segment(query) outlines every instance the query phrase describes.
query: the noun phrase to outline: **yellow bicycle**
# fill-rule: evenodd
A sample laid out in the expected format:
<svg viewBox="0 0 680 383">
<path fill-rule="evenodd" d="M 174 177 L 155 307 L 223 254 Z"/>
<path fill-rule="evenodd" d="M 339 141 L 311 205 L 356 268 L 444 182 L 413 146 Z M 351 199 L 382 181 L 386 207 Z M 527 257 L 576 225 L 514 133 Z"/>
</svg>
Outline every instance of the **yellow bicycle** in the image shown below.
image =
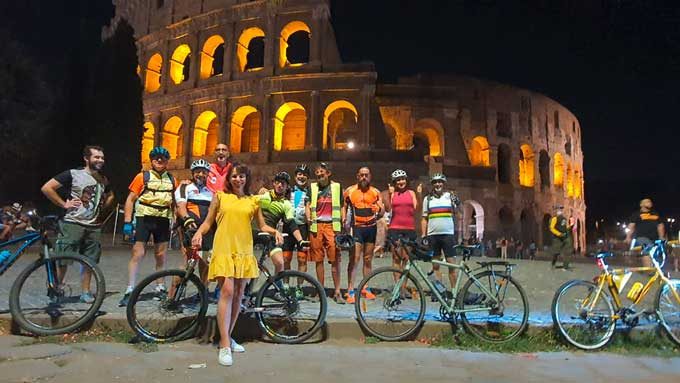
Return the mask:
<svg viewBox="0 0 680 383">
<path fill-rule="evenodd" d="M 630 328 L 635 327 L 642 316 L 655 316 L 659 325 L 673 342 L 680 345 L 680 280 L 673 280 L 664 275 L 662 268 L 666 258 L 666 246 L 679 241 L 667 242 L 662 239 L 644 247 L 632 248 L 651 258 L 653 266 L 615 269 L 607 265 L 606 258 L 613 256 L 611 252 L 601 252 L 594 257 L 601 272 L 593 281 L 573 280 L 565 283 L 556 291 L 551 308 L 553 322 L 559 335 L 569 343 L 584 350 L 594 350 L 604 347 L 611 339 L 619 321 Z M 622 303 L 621 294 L 633 273 L 648 275 L 646 282 L 634 282 L 625 296 L 633 302 L 625 307 Z M 639 305 L 656 284 L 659 287 L 652 311 L 643 309 Z"/>
</svg>

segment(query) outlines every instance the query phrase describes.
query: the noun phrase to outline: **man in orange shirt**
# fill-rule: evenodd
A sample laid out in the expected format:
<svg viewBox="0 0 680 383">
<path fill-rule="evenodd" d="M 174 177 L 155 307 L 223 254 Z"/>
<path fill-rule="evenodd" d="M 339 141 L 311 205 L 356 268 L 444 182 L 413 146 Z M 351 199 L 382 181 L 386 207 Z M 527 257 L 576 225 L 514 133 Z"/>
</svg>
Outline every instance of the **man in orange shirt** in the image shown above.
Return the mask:
<svg viewBox="0 0 680 383">
<path fill-rule="evenodd" d="M 347 188 L 344 195 L 343 215 L 346 221 L 349 214 L 349 222 L 344 222 L 345 226 L 351 226 L 355 244 L 354 255 L 350 254 L 348 269 L 348 282 L 347 303 L 351 304 L 355 302 L 354 291 L 354 276 L 358 262 L 363 256 L 363 276 L 366 277 L 372 270 L 372 260 L 377 231 L 377 221 L 384 213 L 384 207 L 379 190 L 371 186 L 371 175 L 369 167 L 361 167 L 356 175 L 358 183 Z M 365 289 L 360 293 L 368 299 L 375 299 L 375 295 L 369 290 Z"/>
</svg>

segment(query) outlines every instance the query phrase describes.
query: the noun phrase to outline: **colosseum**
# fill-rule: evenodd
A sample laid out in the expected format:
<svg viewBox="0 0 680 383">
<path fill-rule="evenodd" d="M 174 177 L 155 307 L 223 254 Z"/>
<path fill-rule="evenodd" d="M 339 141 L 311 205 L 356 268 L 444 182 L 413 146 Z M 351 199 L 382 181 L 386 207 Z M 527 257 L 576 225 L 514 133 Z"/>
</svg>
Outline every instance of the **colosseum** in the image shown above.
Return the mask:
<svg viewBox="0 0 680 383">
<path fill-rule="evenodd" d="M 328 162 L 333 167 L 334 177 L 346 185 L 353 183 L 356 170 L 362 163 L 371 166 L 375 185 L 384 190 L 391 170 L 403 167 L 415 181 L 427 183 L 428 175 L 441 170 L 464 202 L 460 213 L 459 238 L 495 239 L 503 235 L 546 245 L 550 239 L 546 226 L 554 205 L 561 204 L 575 221 L 575 248 L 585 249 L 585 203 L 583 197 L 583 157 L 579 121 L 570 111 L 548 97 L 531 91 L 479 79 L 455 75 L 437 76 L 421 75 L 399 79 L 396 83 L 381 83 L 372 63 L 342 63 L 334 33 L 328 0 L 112 0 L 117 10 L 111 24 L 103 29 L 103 37 L 109 36 L 122 18 L 134 27 L 140 65 L 137 69 L 144 87 L 143 104 L 144 116 L 143 153 L 159 143 L 171 151 L 171 168 L 183 173 L 193 159 L 211 155 L 217 142 L 228 142 L 235 158 L 252 166 L 260 182 L 278 169 L 292 170 L 297 163 Z"/>
</svg>

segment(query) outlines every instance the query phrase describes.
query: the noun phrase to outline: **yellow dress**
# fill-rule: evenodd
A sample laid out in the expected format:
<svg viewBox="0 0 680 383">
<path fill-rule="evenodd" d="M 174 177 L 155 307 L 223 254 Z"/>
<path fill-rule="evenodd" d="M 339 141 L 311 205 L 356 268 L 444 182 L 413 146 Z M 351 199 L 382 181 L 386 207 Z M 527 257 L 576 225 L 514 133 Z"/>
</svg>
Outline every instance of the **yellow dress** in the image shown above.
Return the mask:
<svg viewBox="0 0 680 383">
<path fill-rule="evenodd" d="M 214 281 L 217 277 L 238 278 L 257 278 L 259 274 L 257 260 L 253 251 L 253 245 L 251 223 L 258 206 L 259 196 L 246 196 L 240 198 L 233 194 L 224 193 L 220 191 L 215 195 L 219 200 L 219 208 L 216 216 L 217 228 L 214 239 L 213 248 L 213 255 L 209 267 L 208 278 Z"/>
</svg>

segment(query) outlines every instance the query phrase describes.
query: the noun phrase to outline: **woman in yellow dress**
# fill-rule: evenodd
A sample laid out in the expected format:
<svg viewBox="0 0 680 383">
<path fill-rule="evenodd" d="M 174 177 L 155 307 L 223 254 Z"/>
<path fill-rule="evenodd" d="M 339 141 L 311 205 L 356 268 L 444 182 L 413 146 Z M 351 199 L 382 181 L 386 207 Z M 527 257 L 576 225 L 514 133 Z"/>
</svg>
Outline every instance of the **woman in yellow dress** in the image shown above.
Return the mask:
<svg viewBox="0 0 680 383">
<path fill-rule="evenodd" d="M 231 338 L 231 333 L 237 320 L 245 287 L 250 279 L 259 277 L 259 270 L 253 248 L 251 223 L 254 218 L 260 230 L 276 236 L 276 243 L 283 243 L 283 237 L 276 229 L 266 225 L 259 207 L 259 196 L 250 195 L 250 170 L 244 165 L 238 165 L 232 169 L 225 184 L 225 191 L 216 193 L 211 202 L 207 216 L 192 239 L 192 246 L 200 248 L 203 236 L 216 221 L 217 227 L 214 239 L 212 258 L 209 267 L 208 276 L 209 280 L 216 280 L 220 289 L 220 296 L 217 306 L 217 317 L 220 339 L 218 362 L 229 367 L 233 363 L 232 352 L 245 352 L 245 349 Z"/>
</svg>

